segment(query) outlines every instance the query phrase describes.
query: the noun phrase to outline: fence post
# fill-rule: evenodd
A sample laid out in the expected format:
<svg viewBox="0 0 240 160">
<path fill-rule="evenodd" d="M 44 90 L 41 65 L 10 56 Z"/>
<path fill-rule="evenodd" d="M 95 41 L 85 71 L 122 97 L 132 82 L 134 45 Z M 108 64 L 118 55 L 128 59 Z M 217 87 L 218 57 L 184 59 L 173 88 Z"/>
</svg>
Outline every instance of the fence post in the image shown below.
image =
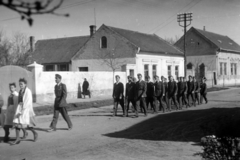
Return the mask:
<svg viewBox="0 0 240 160">
<path fill-rule="evenodd" d="M 36 87 L 37 83 L 37 78 L 40 72 L 41 73 L 43 70 L 43 65 L 37 64 L 34 60 L 34 63 L 27 66 L 29 69 L 33 74 L 33 85 L 32 83 L 33 87 L 32 88 L 33 102 L 37 102 L 37 85 Z"/>
</svg>

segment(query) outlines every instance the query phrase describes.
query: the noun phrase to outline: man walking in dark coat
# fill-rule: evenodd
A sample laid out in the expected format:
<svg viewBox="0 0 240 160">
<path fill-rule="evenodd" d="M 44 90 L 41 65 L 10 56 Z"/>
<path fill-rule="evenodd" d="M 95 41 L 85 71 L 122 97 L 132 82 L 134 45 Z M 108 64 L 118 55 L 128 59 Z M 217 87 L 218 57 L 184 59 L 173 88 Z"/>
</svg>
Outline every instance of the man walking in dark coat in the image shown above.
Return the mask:
<svg viewBox="0 0 240 160">
<path fill-rule="evenodd" d="M 182 101 L 183 105 L 186 105 L 186 108 L 190 107 L 187 97 L 188 91 L 188 86 L 186 80 L 185 76 L 184 78 L 183 76 L 184 91 L 182 97 Z"/>
<path fill-rule="evenodd" d="M 146 117 L 147 115 L 146 103 L 145 100 L 146 96 L 147 86 L 146 82 L 142 80 L 142 76 L 143 75 L 139 74 L 136 76 L 138 77 L 138 81 L 136 83 L 136 106 L 137 110 L 140 106 L 141 103 L 143 110 L 143 111 Z M 136 111 L 136 117 L 138 117 L 138 111 Z"/>
<path fill-rule="evenodd" d="M 177 94 L 178 90 L 177 85 L 175 81 L 173 81 L 173 77 L 171 76 L 169 76 L 168 89 L 168 110 L 171 111 L 171 100 L 173 101 L 174 105 L 175 105 L 177 110 L 179 109 L 179 105 L 177 101 Z"/>
<path fill-rule="evenodd" d="M 156 75 L 154 78 L 155 79 L 154 88 L 155 103 L 154 112 L 157 113 L 157 109 L 158 110 L 156 106 L 157 106 L 158 103 L 156 102 L 159 102 L 159 110 L 162 110 L 164 114 L 165 110 L 165 107 L 166 103 L 164 104 L 163 98 L 165 95 L 165 90 L 163 82 L 162 83 L 159 79 L 159 76 Z"/>
<path fill-rule="evenodd" d="M 151 108 L 152 109 L 154 110 L 154 86 L 153 82 L 150 81 L 150 76 L 148 76 L 146 77 L 147 83 L 147 88 L 146 97 L 147 95 L 146 100 L 146 101 L 147 110 L 150 102 Z"/>
<path fill-rule="evenodd" d="M 190 105 L 190 98 L 191 96 L 192 105 L 196 106 L 195 93 L 195 85 L 192 79 L 192 76 L 189 76 L 189 81 L 187 83 L 188 89 L 188 93 L 187 97 L 188 95 L 188 101 Z"/>
<path fill-rule="evenodd" d="M 84 80 L 82 87 L 83 89 L 83 95 L 85 99 L 85 95 L 88 95 L 90 99 L 91 97 L 91 96 L 89 88 L 89 83 L 85 77 Z"/>
<path fill-rule="evenodd" d="M 167 78 L 166 78 L 163 76 L 161 76 L 161 81 L 162 81 L 165 92 L 164 96 L 163 97 L 163 102 L 164 100 L 166 104 L 168 107 L 168 92 L 167 94 L 168 89 L 168 85 Z"/>
<path fill-rule="evenodd" d="M 123 117 L 127 116 L 125 114 L 124 102 L 124 98 L 123 91 L 124 93 L 124 88 L 123 84 L 118 80 L 120 80 L 120 76 L 118 75 L 115 76 L 116 82 L 115 84 L 114 82 L 113 92 L 112 96 L 114 100 L 114 107 L 113 116 L 116 116 L 117 114 L 117 113 L 118 106 L 119 102 L 122 108 L 123 113 Z"/>
<path fill-rule="evenodd" d="M 125 111 L 127 118 L 128 116 L 129 107 L 130 103 L 131 103 L 134 108 L 135 113 L 137 109 L 136 107 L 135 100 L 135 83 L 133 82 L 133 78 L 130 76 L 128 76 L 128 83 L 126 85 L 126 89 L 125 93 L 126 91 L 125 97 L 126 95 L 126 104 L 127 102 L 126 113 Z"/>
<path fill-rule="evenodd" d="M 195 101 L 197 101 L 199 106 L 200 104 L 200 84 L 196 79 L 194 76 L 193 79 L 195 86 L 195 94 L 194 92 L 195 96 Z"/>
<path fill-rule="evenodd" d="M 183 101 L 183 99 L 185 86 L 183 85 L 185 85 L 183 81 L 183 77 L 179 77 L 179 80 L 177 84 L 178 86 L 178 92 L 177 97 L 180 109 L 182 109 L 184 99 Z"/>
<path fill-rule="evenodd" d="M 54 104 L 54 112 L 53 119 L 50 125 L 50 130 L 48 131 L 56 131 L 56 127 L 59 115 L 59 111 L 60 112 L 64 120 L 67 122 L 68 126 L 68 130 L 71 130 L 73 126 L 66 109 L 67 105 L 66 99 L 67 97 L 67 90 L 66 85 L 61 82 L 62 76 L 58 74 L 55 75 L 55 80 L 57 84 L 55 86 L 55 96 L 56 96 Z"/>
<path fill-rule="evenodd" d="M 202 78 L 202 81 L 200 93 L 201 94 L 200 103 L 202 103 L 203 99 L 203 97 L 207 105 L 208 102 L 207 95 L 207 89 L 206 78 L 204 78 L 206 77 Z"/>
</svg>

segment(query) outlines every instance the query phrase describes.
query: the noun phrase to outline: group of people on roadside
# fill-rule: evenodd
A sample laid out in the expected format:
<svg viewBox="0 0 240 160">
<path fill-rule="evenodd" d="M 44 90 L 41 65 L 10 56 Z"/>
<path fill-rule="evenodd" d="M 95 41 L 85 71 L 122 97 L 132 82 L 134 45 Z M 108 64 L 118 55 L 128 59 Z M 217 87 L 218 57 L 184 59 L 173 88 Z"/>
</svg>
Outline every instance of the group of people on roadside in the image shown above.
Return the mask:
<svg viewBox="0 0 240 160">
<path fill-rule="evenodd" d="M 134 77 L 128 76 L 128 81 L 126 84 L 125 93 L 124 97 L 124 85 L 120 81 L 120 75 L 115 75 L 116 83 L 114 83 L 113 92 L 112 96 L 114 100 L 113 116 L 117 115 L 118 104 L 120 104 L 122 108 L 123 114 L 124 117 L 128 116 L 131 102 L 133 108 L 133 112 L 136 114 L 132 117 L 138 117 L 139 110 L 144 113 L 144 116 L 147 116 L 147 112 L 149 103 L 154 114 L 160 111 L 165 112 L 169 111 L 170 113 L 172 110 L 172 104 L 176 105 L 175 106 L 176 110 L 181 110 L 185 104 L 186 108 L 202 104 L 204 98 L 206 104 L 208 103 L 207 96 L 207 89 L 206 78 L 204 77 L 199 81 L 196 80 L 196 78 L 190 75 L 187 82 L 185 77 L 179 77 L 177 83 L 173 78 L 173 76 L 169 76 L 168 79 L 163 76 L 160 77 L 156 75 L 153 78 L 153 82 L 151 82 L 149 76 L 146 77 L 146 81 L 143 80 L 141 74 L 137 74 L 138 82 Z"/>
<path fill-rule="evenodd" d="M 23 140 L 27 138 L 28 134 L 27 129 L 33 133 L 33 142 L 37 141 L 38 134 L 33 126 L 36 126 L 35 115 L 33 107 L 33 99 L 31 90 L 27 86 L 27 80 L 23 78 L 19 78 L 19 84 L 20 90 L 18 93 L 16 90 L 16 83 L 9 83 L 10 94 L 8 98 L 6 111 L 3 129 L 4 127 L 4 132 L 5 130 L 4 142 L 9 142 L 10 129 L 15 129 L 16 133 L 16 137 L 15 141 L 9 143 L 12 145 L 18 144 Z M 56 131 L 56 127 L 58 119 L 60 113 L 68 125 L 68 130 L 71 130 L 73 126 L 66 109 L 67 105 L 66 99 L 67 95 L 67 89 L 65 84 L 61 83 L 62 78 L 60 74 L 55 74 L 55 80 L 56 84 L 54 88 L 55 95 L 54 108 L 53 119 L 50 125 L 50 129 L 47 131 Z M 20 133 L 21 129 L 24 135 L 20 138 Z M 0 115 L 1 113 L 1 108 L 3 104 L 3 100 L 2 99 L 0 109 Z"/>
</svg>

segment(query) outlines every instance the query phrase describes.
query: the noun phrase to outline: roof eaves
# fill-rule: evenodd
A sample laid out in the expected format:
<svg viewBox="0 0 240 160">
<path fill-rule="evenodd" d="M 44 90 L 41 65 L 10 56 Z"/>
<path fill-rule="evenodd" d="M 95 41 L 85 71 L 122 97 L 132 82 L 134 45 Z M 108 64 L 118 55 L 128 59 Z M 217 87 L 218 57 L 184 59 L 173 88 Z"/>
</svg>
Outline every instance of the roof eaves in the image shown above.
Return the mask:
<svg viewBox="0 0 240 160">
<path fill-rule="evenodd" d="M 233 50 L 227 49 L 219 48 L 220 51 L 225 51 L 229 52 L 240 53 L 240 51 Z"/>
</svg>

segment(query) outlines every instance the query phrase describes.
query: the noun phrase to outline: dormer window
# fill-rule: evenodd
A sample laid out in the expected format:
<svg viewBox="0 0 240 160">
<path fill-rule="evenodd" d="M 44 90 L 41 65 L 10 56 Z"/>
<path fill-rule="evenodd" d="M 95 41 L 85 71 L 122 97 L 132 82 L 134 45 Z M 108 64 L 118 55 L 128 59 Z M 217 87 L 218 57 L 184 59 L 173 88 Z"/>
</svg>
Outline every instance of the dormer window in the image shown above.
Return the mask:
<svg viewBox="0 0 240 160">
<path fill-rule="evenodd" d="M 103 48 L 107 48 L 107 39 L 104 35 L 103 37 L 101 37 L 100 47 Z"/>
<path fill-rule="evenodd" d="M 220 40 L 217 41 L 220 43 L 222 43 L 222 41 Z"/>
<path fill-rule="evenodd" d="M 233 43 L 229 42 L 230 45 L 233 45 Z"/>
</svg>

